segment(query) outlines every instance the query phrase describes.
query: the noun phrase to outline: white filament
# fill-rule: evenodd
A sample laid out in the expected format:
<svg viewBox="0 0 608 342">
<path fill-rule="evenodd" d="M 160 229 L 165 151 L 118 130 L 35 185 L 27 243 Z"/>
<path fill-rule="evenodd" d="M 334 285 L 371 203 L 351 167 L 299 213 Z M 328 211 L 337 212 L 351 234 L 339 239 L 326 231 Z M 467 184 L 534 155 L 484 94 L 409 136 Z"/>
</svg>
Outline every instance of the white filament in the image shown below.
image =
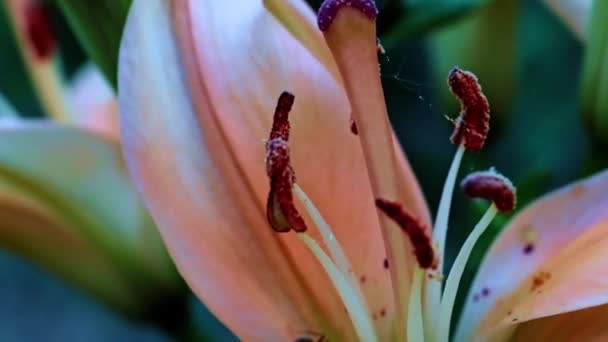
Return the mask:
<svg viewBox="0 0 608 342">
<path fill-rule="evenodd" d="M 438 313 L 441 295 L 441 284 L 443 264 L 445 257 L 445 249 L 449 215 L 451 206 L 451 202 L 458 172 L 465 149 L 463 145 L 460 145 L 455 154 L 445 181 L 442 194 L 439 205 L 433 231 L 433 240 L 438 246 L 437 250 L 439 262 L 438 266 L 439 274 L 437 277 L 426 282 L 425 301 L 425 320 L 428 322 L 436 322 L 438 318 Z M 434 336 L 435 332 L 428 330 L 427 335 Z"/>
<path fill-rule="evenodd" d="M 497 213 L 496 205 L 492 204 L 487 210 L 483 216 L 473 229 L 462 246 L 453 264 L 446 281 L 446 284 L 440 305 L 439 317 L 438 342 L 448 342 L 450 330 L 450 325 L 453 308 L 458 289 L 458 286 L 467 262 L 475 244 L 490 224 Z"/>
<path fill-rule="evenodd" d="M 317 242 L 306 233 L 297 233 L 297 235 L 305 244 L 323 267 L 333 284 L 341 298 L 345 306 L 353 324 L 360 341 L 365 342 L 377 342 L 378 340 L 374 327 L 365 303 L 355 290 L 345 274 L 340 271 L 330 258 L 317 243 Z"/>
</svg>

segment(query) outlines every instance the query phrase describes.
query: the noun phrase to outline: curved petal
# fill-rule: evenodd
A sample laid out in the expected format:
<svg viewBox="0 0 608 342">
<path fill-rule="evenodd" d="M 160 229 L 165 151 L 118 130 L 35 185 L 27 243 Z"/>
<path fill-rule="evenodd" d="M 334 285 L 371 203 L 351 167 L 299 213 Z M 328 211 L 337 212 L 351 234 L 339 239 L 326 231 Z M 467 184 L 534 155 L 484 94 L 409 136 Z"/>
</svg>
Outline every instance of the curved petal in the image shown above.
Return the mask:
<svg viewBox="0 0 608 342">
<path fill-rule="evenodd" d="M 73 115 L 72 121 L 83 127 L 112 141 L 119 141 L 118 114 L 117 104 L 112 89 L 96 66 L 89 63 L 80 68 L 72 79 L 69 87 L 67 90 L 67 96 L 70 103 Z"/>
<path fill-rule="evenodd" d="M 482 340 L 489 337 L 509 336 L 515 324 L 539 318 L 608 303 L 608 276 L 606 264 L 608 258 L 608 170 L 595 176 L 575 183 L 542 198 L 517 215 L 493 245 L 483 262 L 467 300 L 457 336 L 466 341 L 471 334 Z"/>
<path fill-rule="evenodd" d="M 42 121 L 28 121 L 14 119 L 7 123 L 0 121 L 0 221 L 0 244 L 45 267 L 116 306 L 134 314 L 144 313 L 159 291 L 173 291 L 181 289 L 181 282 L 172 265 L 127 176 L 116 146 L 83 131 Z M 167 296 L 175 293 L 162 292 Z"/>
<path fill-rule="evenodd" d="M 595 341 L 599 342 L 608 340 L 608 305 L 601 305 L 595 307 L 537 319 L 523 323 L 517 327 L 510 341 L 516 342 L 539 341 L 552 341 L 556 342 L 569 341 Z"/>
<path fill-rule="evenodd" d="M 241 1 L 236 12 L 228 2 L 174 1 L 170 9 L 166 2 L 136 0 L 131 11 L 122 43 L 119 70 L 120 107 L 123 143 L 130 170 L 182 273 L 196 293 L 226 325 L 244 339 L 289 340 L 307 330 L 324 331 L 345 340 L 353 338 L 352 326 L 332 286 L 315 260 L 293 235 L 273 233 L 265 221 L 264 206 L 268 190 L 264 166 L 264 147 L 277 97 L 285 89 L 296 95 L 292 124 L 291 156 L 299 183 L 325 215 L 361 280 L 382 337 L 389 335 L 394 311 L 389 274 L 383 266 L 386 257 L 362 153 L 357 138 L 349 130 L 350 109 L 344 93 L 318 61 L 263 8 L 260 1 Z"/>
</svg>

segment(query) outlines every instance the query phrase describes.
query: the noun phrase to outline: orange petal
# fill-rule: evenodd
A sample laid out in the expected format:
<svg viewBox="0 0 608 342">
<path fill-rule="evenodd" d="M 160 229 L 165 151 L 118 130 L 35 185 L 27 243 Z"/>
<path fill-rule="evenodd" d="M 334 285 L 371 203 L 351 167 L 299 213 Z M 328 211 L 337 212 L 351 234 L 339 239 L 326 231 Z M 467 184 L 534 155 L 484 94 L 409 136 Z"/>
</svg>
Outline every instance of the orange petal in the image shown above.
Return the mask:
<svg viewBox="0 0 608 342">
<path fill-rule="evenodd" d="M 554 342 L 569 341 L 595 341 L 599 342 L 608 340 L 608 305 L 601 305 L 595 307 L 557 315 L 538 319 L 526 322 L 518 326 L 510 340 L 514 342 L 541 341 L 550 341 Z"/>
<path fill-rule="evenodd" d="M 101 136 L 117 142 L 119 139 L 118 114 L 117 103 L 111 88 L 97 67 L 92 64 L 86 64 L 75 74 L 67 91 L 67 96 L 70 103 L 73 115 L 72 121 L 81 126 Z"/>
<path fill-rule="evenodd" d="M 335 291 L 314 258 L 292 234 L 276 236 L 265 221 L 264 206 L 268 188 L 264 165 L 264 140 L 268 133 L 276 99 L 283 90 L 290 90 L 297 96 L 293 111 L 291 155 L 298 181 L 324 213 L 350 258 L 356 273 L 365 281 L 363 289 L 383 331 L 391 326 L 392 305 L 388 275 L 383 266 L 385 256 L 363 158 L 356 137 L 350 133 L 348 122 L 350 110 L 344 94 L 316 59 L 256 1 L 242 1 L 237 12 L 225 2 L 175 2 L 171 8 L 163 1 L 135 0 L 122 43 L 119 71 L 120 106 L 123 143 L 131 172 L 182 274 L 196 293 L 227 326 L 245 340 L 292 340 L 307 330 L 322 331 L 334 339 L 347 340 L 354 338 L 352 326 Z M 177 48 L 172 32 L 177 32 L 181 49 Z M 168 12 L 176 18 L 171 23 Z"/>
<path fill-rule="evenodd" d="M 514 324 L 539 318 L 608 303 L 608 271 L 604 262 L 608 260 L 608 170 L 597 175 L 573 184 L 548 195 L 534 203 L 517 215 L 497 240 L 486 257 L 473 284 L 464 309 L 457 337 L 466 340 L 472 335 L 482 340 L 491 336 L 496 337 L 510 334 Z"/>
</svg>

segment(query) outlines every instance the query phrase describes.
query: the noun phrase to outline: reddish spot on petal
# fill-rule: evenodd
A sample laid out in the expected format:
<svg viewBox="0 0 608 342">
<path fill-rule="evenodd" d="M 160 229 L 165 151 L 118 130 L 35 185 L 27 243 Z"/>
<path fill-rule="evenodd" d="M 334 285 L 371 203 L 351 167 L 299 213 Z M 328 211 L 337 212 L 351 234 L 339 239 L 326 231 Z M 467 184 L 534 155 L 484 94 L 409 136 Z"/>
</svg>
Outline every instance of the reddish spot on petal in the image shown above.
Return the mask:
<svg viewBox="0 0 608 342">
<path fill-rule="evenodd" d="M 355 135 L 359 135 L 358 128 L 355 121 L 351 117 L 350 122 L 350 128 L 351 132 Z"/>
<path fill-rule="evenodd" d="M 490 295 L 490 289 L 486 287 L 483 288 L 481 293 L 483 297 L 486 297 Z"/>
<path fill-rule="evenodd" d="M 383 262 L 383 267 L 386 269 L 390 268 L 389 267 L 389 263 L 388 259 L 385 258 Z"/>
<path fill-rule="evenodd" d="M 367 280 L 365 276 L 361 276 L 360 279 L 360 281 L 362 284 L 366 282 L 366 280 Z"/>
<path fill-rule="evenodd" d="M 435 269 L 438 263 L 432 243 L 432 240 L 424 226 L 417 220 L 407 213 L 399 203 L 382 199 L 376 199 L 376 207 L 395 222 L 409 238 L 414 250 L 414 253 L 421 268 L 426 269 Z"/>
<path fill-rule="evenodd" d="M 541 286 L 545 284 L 545 282 L 549 280 L 551 278 L 551 274 L 547 272 L 543 272 L 541 271 L 536 275 L 532 277 L 531 291 L 534 292 L 535 290 L 538 294 L 542 292 L 538 291 Z"/>
<path fill-rule="evenodd" d="M 380 311 L 380 317 L 385 317 L 386 315 L 386 311 L 383 307 Z"/>
<path fill-rule="evenodd" d="M 373 313 L 372 316 L 372 318 L 374 321 L 378 319 L 378 317 L 376 313 Z"/>
<path fill-rule="evenodd" d="M 580 197 L 584 195 L 587 191 L 585 185 L 581 184 L 576 184 L 572 190 L 574 196 L 576 197 Z"/>
<path fill-rule="evenodd" d="M 475 198 L 481 198 L 492 201 L 501 212 L 508 212 L 514 209 L 516 204 L 516 190 L 511 181 L 491 168 L 489 171 L 484 171 L 474 172 L 470 174 L 462 181 L 461 186 L 466 194 L 470 197 Z"/>
<path fill-rule="evenodd" d="M 321 31 L 327 31 L 343 7 L 350 7 L 358 10 L 371 20 L 375 20 L 378 13 L 374 0 L 325 0 L 321 5 L 318 12 L 318 26 Z"/>
<path fill-rule="evenodd" d="M 461 101 L 461 110 L 460 115 L 455 121 L 455 129 L 450 139 L 453 143 L 458 145 L 463 144 L 467 150 L 474 151 L 480 150 L 483 146 L 487 137 L 489 131 L 490 111 L 489 104 L 485 96 L 482 91 L 477 78 L 473 73 L 455 67 L 450 72 L 448 78 L 448 84 L 452 93 Z"/>
<path fill-rule="evenodd" d="M 509 310 L 507 313 L 508 316 L 512 315 L 512 310 Z"/>
<path fill-rule="evenodd" d="M 523 253 L 527 255 L 532 253 L 533 252 L 535 247 L 534 244 L 530 243 L 528 244 L 526 244 L 523 249 Z"/>
<path fill-rule="evenodd" d="M 34 55 L 38 58 L 42 60 L 50 58 L 56 50 L 56 39 L 52 28 L 50 16 L 45 5 L 38 1 L 30 3 L 25 10 L 25 31 L 26 37 Z"/>
</svg>

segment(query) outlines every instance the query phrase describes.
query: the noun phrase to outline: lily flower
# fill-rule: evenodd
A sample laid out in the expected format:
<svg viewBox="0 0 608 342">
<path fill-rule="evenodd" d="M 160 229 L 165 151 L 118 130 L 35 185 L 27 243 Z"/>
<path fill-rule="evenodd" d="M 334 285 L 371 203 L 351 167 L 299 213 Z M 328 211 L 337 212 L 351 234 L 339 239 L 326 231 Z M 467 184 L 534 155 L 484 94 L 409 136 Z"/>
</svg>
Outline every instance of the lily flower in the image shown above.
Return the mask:
<svg viewBox="0 0 608 342">
<path fill-rule="evenodd" d="M 122 145 L 128 168 L 182 276 L 207 307 L 243 341 L 448 341 L 455 298 L 462 272 L 477 239 L 499 211 L 510 211 L 516 204 L 515 190 L 509 181 L 494 170 L 472 173 L 461 182 L 466 194 L 493 202 L 471 233 L 448 274 L 442 275 L 450 203 L 463 153 L 481 149 L 489 129 L 489 106 L 474 74 L 455 68 L 447 81 L 463 107 L 451 139 L 458 147 L 446 181 L 432 232 L 429 212 L 415 177 L 390 127 L 378 70 L 375 23 L 376 7 L 371 0 L 326 0 L 317 17 L 301 0 L 240 1 L 236 10 L 233 2 L 207 1 L 133 0 L 121 44 L 119 67 L 119 102 Z M 536 323 L 533 319 L 602 304 L 601 236 L 608 223 L 607 172 L 548 195 L 521 212 L 505 230 L 485 260 L 456 331 L 456 341 L 525 335 L 551 323 Z M 530 292 L 530 287 L 540 273 L 543 283 Z M 584 331 L 586 326 L 578 321 L 577 330 Z M 586 268 L 577 268 L 583 258 Z"/>
<path fill-rule="evenodd" d="M 158 321 L 156 308 L 185 297 L 183 284 L 173 265 L 149 216 L 143 207 L 126 172 L 119 147 L 116 98 L 98 70 L 90 64 L 85 66 L 65 85 L 56 63 L 58 50 L 43 3 L 33 0 L 9 0 L 4 3 L 12 20 L 16 37 L 43 108 L 51 118 L 36 119 L 20 117 L 0 94 L 0 246 L 42 267 L 132 318 Z"/>
</svg>

